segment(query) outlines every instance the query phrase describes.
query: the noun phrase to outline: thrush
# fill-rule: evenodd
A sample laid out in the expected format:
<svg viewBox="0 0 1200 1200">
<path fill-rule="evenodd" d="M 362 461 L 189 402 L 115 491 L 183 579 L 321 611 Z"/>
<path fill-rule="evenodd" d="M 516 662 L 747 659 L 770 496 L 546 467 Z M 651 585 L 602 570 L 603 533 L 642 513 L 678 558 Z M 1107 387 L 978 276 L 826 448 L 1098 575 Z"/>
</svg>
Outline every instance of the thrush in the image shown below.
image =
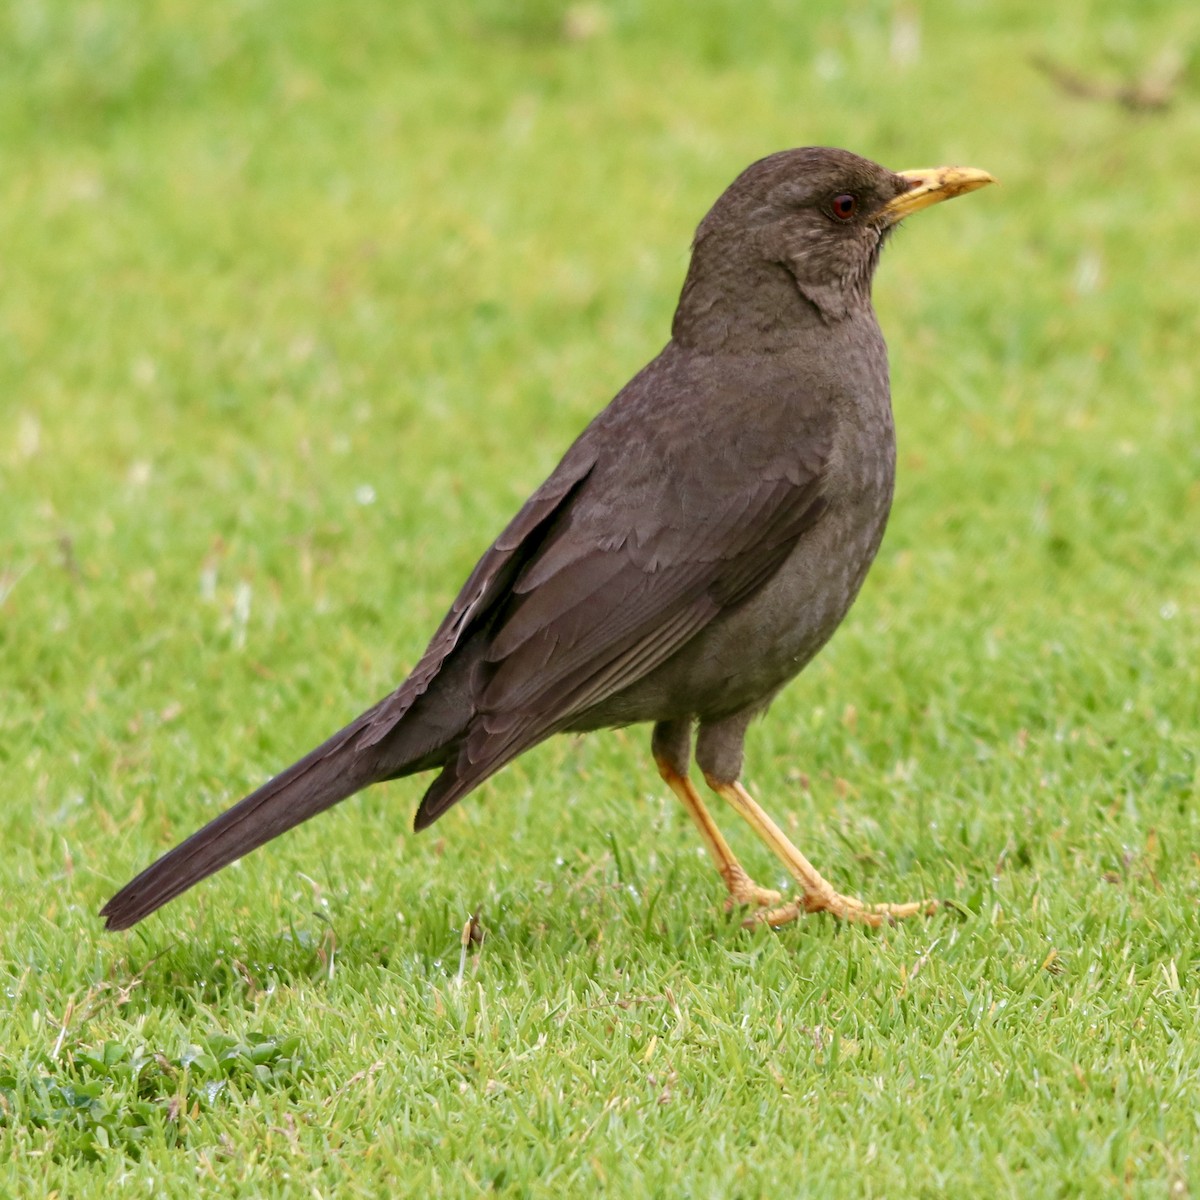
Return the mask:
<svg viewBox="0 0 1200 1200">
<path fill-rule="evenodd" d="M 894 172 L 841 149 L 810 147 L 778 152 L 751 165 L 723 193 L 698 227 L 668 344 L 586 428 L 477 563 L 411 674 L 398 688 L 315 749 L 159 859 L 118 892 L 101 911 L 111 929 L 126 929 L 226 864 L 373 783 L 437 770 L 416 811 L 415 829 L 424 829 L 503 766 L 550 735 L 650 722 L 657 771 L 687 808 L 734 902 L 753 906 L 752 919 L 777 925 L 814 910 L 870 925 L 933 910 L 933 901 L 869 904 L 841 893 L 819 873 L 740 783 L 746 727 L 829 640 L 857 595 L 882 538 L 893 495 L 895 445 L 886 349 L 871 303 L 871 282 L 888 235 L 909 214 L 993 182 L 985 171 L 956 167 Z M 745 819 L 799 884 L 791 900 L 754 883 L 739 863 L 688 772 L 694 736 L 696 763 L 708 787 Z"/>
</svg>

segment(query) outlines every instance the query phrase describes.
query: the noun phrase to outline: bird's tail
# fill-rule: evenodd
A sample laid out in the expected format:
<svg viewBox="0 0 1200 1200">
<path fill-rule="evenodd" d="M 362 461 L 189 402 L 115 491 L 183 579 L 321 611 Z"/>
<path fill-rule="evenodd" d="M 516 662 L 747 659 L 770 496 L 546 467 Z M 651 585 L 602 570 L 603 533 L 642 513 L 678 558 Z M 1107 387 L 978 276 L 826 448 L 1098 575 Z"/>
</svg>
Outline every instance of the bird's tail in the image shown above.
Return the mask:
<svg viewBox="0 0 1200 1200">
<path fill-rule="evenodd" d="M 100 912 L 110 930 L 127 929 L 201 880 L 269 840 L 382 778 L 378 753 L 364 752 L 357 746 L 358 735 L 373 714 L 369 711 L 156 861 L 112 897 Z"/>
</svg>

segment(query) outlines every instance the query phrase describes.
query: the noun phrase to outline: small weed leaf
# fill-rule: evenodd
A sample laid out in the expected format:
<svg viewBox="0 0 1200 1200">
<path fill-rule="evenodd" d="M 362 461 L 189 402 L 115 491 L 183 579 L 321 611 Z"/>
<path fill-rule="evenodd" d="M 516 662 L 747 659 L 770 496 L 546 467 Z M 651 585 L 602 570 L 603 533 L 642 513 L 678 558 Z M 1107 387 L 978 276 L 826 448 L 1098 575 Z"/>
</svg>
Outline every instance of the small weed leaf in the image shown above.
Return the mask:
<svg viewBox="0 0 1200 1200">
<path fill-rule="evenodd" d="M 57 1063 L 44 1056 L 27 1074 L 0 1074 L 0 1127 L 25 1126 L 56 1131 L 55 1159 L 76 1157 L 92 1161 L 116 1149 L 137 1159 L 141 1144 L 154 1132 L 161 1132 L 168 1145 L 176 1145 L 183 1134 L 182 1119 L 212 1108 L 231 1087 L 239 1092 L 291 1090 L 306 1074 L 298 1036 L 281 1039 L 262 1034 L 249 1034 L 243 1039 L 216 1033 L 171 1058 L 141 1045 L 132 1048 L 111 1040 L 96 1048 L 76 1049 L 69 1062 Z"/>
</svg>

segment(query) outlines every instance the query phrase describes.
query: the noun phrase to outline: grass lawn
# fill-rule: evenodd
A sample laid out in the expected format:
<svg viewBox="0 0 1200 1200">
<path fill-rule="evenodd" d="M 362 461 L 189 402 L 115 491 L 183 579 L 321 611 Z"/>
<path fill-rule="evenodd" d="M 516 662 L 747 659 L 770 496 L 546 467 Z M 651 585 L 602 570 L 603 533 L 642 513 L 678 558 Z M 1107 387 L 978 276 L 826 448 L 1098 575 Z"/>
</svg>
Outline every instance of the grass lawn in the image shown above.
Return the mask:
<svg viewBox="0 0 1200 1200">
<path fill-rule="evenodd" d="M 1197 403 L 1200 8 L 1164 2 L 733 3 L 402 2 L 18 0 L 0 15 L 0 949 L 0 1195 L 329 1196 L 399 1195 L 1182 1196 L 1200 1191 L 1200 746 L 1200 407 Z M 950 897 L 955 910 L 876 933 L 815 918 L 776 932 L 741 930 L 682 810 L 656 778 L 645 728 L 550 743 L 523 757 L 419 839 L 410 832 L 420 779 L 376 788 L 252 855 L 124 936 L 104 933 L 96 909 L 130 874 L 397 684 L 477 556 L 586 421 L 665 341 L 694 226 L 721 189 L 754 157 L 805 142 L 840 144 L 899 168 L 963 161 L 992 170 L 1004 185 L 915 218 L 885 253 L 875 297 L 891 350 L 901 454 L 897 504 L 878 562 L 846 627 L 749 736 L 747 783 L 832 880 L 867 898 Z M 1093 80 L 1130 81 L 1174 48 L 1180 65 L 1173 105 L 1152 113 L 1067 95 L 1030 60 L 1040 54 Z M 763 884 L 779 870 L 732 815 L 719 815 Z M 478 911 L 486 938 L 462 957 L 459 930 Z"/>
</svg>

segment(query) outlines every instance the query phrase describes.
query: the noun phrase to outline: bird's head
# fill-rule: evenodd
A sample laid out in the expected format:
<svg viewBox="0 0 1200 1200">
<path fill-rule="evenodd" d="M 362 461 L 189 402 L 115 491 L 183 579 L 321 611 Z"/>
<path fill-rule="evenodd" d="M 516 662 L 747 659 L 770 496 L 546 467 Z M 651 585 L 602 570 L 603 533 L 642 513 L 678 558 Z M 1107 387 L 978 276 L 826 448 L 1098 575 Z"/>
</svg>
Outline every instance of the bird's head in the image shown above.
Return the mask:
<svg viewBox="0 0 1200 1200">
<path fill-rule="evenodd" d="M 808 147 L 779 152 L 750 165 L 722 194 L 697 229 L 691 265 L 675 319 L 675 336 L 680 341 L 753 344 L 774 342 L 802 319 L 836 322 L 870 309 L 870 284 L 884 240 L 899 221 L 917 210 L 994 182 L 990 174 L 974 168 L 946 167 L 896 173 L 842 149 Z"/>
</svg>

